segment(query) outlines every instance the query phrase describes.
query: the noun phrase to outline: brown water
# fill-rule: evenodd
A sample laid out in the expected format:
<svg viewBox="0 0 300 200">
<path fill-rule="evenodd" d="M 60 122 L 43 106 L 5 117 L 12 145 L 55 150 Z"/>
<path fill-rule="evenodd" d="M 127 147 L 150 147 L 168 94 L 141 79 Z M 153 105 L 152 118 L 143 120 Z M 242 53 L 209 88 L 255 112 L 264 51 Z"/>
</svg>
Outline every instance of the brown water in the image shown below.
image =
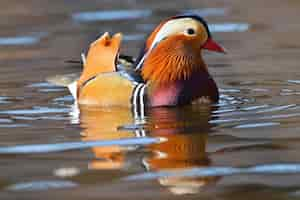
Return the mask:
<svg viewBox="0 0 300 200">
<path fill-rule="evenodd" d="M 72 1 L 46 0 L 8 1 L 0 0 L 0 29 L 0 199 L 184 199 L 300 199 L 300 98 L 300 80 L 299 59 L 300 51 L 299 0 L 240 1 L 236 0 L 208 1 L 178 0 L 142 2 L 133 0 L 105 1 Z M 221 89 L 222 98 L 219 104 L 211 107 L 190 107 L 174 109 L 154 109 L 147 111 L 145 119 L 135 118 L 130 110 L 117 108 L 98 109 L 94 108 L 82 108 L 80 117 L 74 108 L 72 99 L 67 89 L 47 83 L 45 78 L 58 74 L 68 74 L 81 71 L 79 67 L 63 63 L 67 59 L 78 59 L 81 52 L 104 31 L 123 32 L 126 37 L 121 51 L 136 56 L 145 35 L 161 20 L 176 13 L 187 10 L 197 12 L 204 16 L 210 24 L 214 38 L 226 47 L 230 53 L 226 56 L 209 53 L 205 55 L 210 70 Z"/>
</svg>

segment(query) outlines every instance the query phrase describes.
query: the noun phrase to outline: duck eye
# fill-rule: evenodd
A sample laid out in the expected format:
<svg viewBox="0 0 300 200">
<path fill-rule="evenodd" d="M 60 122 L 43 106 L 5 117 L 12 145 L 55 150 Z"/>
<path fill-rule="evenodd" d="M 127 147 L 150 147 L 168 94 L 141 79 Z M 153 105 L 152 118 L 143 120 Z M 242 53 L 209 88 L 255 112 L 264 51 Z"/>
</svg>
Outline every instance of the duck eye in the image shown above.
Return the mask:
<svg viewBox="0 0 300 200">
<path fill-rule="evenodd" d="M 195 34 L 195 30 L 193 28 L 189 28 L 186 30 L 186 34 L 190 35 L 194 35 Z"/>
</svg>

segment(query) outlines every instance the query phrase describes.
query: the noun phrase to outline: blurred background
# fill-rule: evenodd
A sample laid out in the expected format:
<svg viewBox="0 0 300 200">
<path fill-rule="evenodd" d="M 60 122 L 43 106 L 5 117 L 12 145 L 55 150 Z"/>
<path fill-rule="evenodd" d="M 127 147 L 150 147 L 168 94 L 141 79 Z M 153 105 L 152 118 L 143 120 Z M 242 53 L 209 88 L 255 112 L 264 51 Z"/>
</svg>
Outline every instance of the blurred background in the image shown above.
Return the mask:
<svg viewBox="0 0 300 200">
<path fill-rule="evenodd" d="M 281 166 L 285 175 L 274 175 L 278 169 L 274 164 L 287 164 L 294 169 L 299 169 L 299 156 L 300 77 L 299 63 L 300 45 L 300 33 L 299 18 L 300 0 L 254 0 L 250 1 L 230 0 L 155 0 L 149 1 L 127 0 L 9 0 L 0 0 L 0 199 L 115 199 L 134 198 L 151 199 L 155 198 L 166 199 L 175 198 L 182 199 L 182 194 L 188 199 L 204 198 L 217 199 L 250 199 L 254 198 L 283 199 L 299 198 L 299 174 L 293 174 L 287 166 Z M 68 60 L 80 60 L 80 52 L 86 52 L 89 44 L 106 31 L 113 33 L 121 32 L 125 35 L 120 52 L 136 57 L 146 37 L 161 20 L 183 12 L 191 12 L 199 14 L 207 20 L 214 39 L 224 46 L 229 52 L 227 56 L 204 52 L 210 72 L 218 84 L 221 94 L 221 100 L 215 109 L 159 110 L 148 114 L 148 127 L 137 127 L 140 131 L 136 132 L 136 125 L 129 111 L 121 109 L 111 110 L 83 110 L 80 118 L 74 118 L 73 100 L 66 88 L 56 86 L 45 81 L 48 77 L 81 72 L 81 66 L 64 62 Z M 150 144 L 143 148 L 132 146 L 125 148 L 115 145 L 104 147 L 83 148 L 75 145 L 75 151 L 65 151 L 66 142 L 84 142 L 98 140 L 110 140 L 124 138 L 138 138 L 146 135 L 150 137 L 160 136 L 168 138 L 168 142 L 160 144 Z M 260 174 L 252 175 L 240 173 L 234 176 L 219 174 L 210 167 L 225 166 L 227 170 L 233 167 L 258 166 L 270 164 L 269 169 Z M 183 174 L 179 177 L 169 177 L 158 173 L 162 170 L 171 169 L 183 169 L 207 167 L 212 176 L 204 177 L 199 173 L 195 173 L 192 178 Z M 36 155 L 33 147 L 26 147 L 26 153 L 11 152 L 7 154 L 7 147 L 25 144 L 46 144 L 54 153 L 46 152 Z M 142 175 L 140 181 L 128 181 L 127 176 L 151 172 L 155 175 L 149 180 Z M 118 130 L 124 126 L 124 132 Z"/>
</svg>

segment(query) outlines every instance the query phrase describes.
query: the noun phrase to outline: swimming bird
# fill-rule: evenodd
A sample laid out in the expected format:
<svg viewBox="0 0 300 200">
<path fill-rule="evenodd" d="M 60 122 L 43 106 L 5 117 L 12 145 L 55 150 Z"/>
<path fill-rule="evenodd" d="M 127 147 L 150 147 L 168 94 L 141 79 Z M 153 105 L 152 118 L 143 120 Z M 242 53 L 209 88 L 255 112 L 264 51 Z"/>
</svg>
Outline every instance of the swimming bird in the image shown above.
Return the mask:
<svg viewBox="0 0 300 200">
<path fill-rule="evenodd" d="M 125 61 L 119 57 L 120 46 L 122 38 L 122 34 L 118 33 L 112 36 L 107 33 L 91 44 L 87 56 L 82 55 L 83 61 L 83 70 L 79 79 L 68 86 L 70 90 L 79 105 L 112 106 L 121 106 L 145 108 L 143 107 L 176 106 L 190 104 L 197 102 L 217 102 L 219 98 L 219 94 L 217 86 L 215 82 L 209 73 L 207 66 L 203 59 L 202 54 L 202 49 L 223 53 L 225 53 L 225 49 L 214 41 L 205 20 L 196 14 L 184 14 L 172 17 L 161 22 L 153 31 L 146 40 L 140 54 L 131 66 L 122 67 Z"/>
</svg>

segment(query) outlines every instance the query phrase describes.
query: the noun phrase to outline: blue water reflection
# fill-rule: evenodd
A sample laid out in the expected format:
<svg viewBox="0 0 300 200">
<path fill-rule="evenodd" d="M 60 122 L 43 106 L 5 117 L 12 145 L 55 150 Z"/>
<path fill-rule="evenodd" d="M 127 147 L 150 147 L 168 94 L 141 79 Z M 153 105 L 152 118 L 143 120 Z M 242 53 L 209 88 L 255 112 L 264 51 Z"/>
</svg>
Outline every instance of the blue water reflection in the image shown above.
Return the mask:
<svg viewBox="0 0 300 200">
<path fill-rule="evenodd" d="M 143 18 L 151 16 L 152 12 L 151 10 L 114 10 L 112 11 L 93 11 L 81 12 L 73 14 L 72 17 L 74 21 L 83 22 L 103 21 L 118 20 L 129 20 L 134 19 Z"/>
<path fill-rule="evenodd" d="M 13 36 L 1 37 L 0 38 L 0 46 L 9 46 L 26 45 L 33 45 L 39 43 L 41 39 L 47 35 L 47 33 L 42 32 L 40 33 L 36 33 L 28 35 Z"/>
</svg>

